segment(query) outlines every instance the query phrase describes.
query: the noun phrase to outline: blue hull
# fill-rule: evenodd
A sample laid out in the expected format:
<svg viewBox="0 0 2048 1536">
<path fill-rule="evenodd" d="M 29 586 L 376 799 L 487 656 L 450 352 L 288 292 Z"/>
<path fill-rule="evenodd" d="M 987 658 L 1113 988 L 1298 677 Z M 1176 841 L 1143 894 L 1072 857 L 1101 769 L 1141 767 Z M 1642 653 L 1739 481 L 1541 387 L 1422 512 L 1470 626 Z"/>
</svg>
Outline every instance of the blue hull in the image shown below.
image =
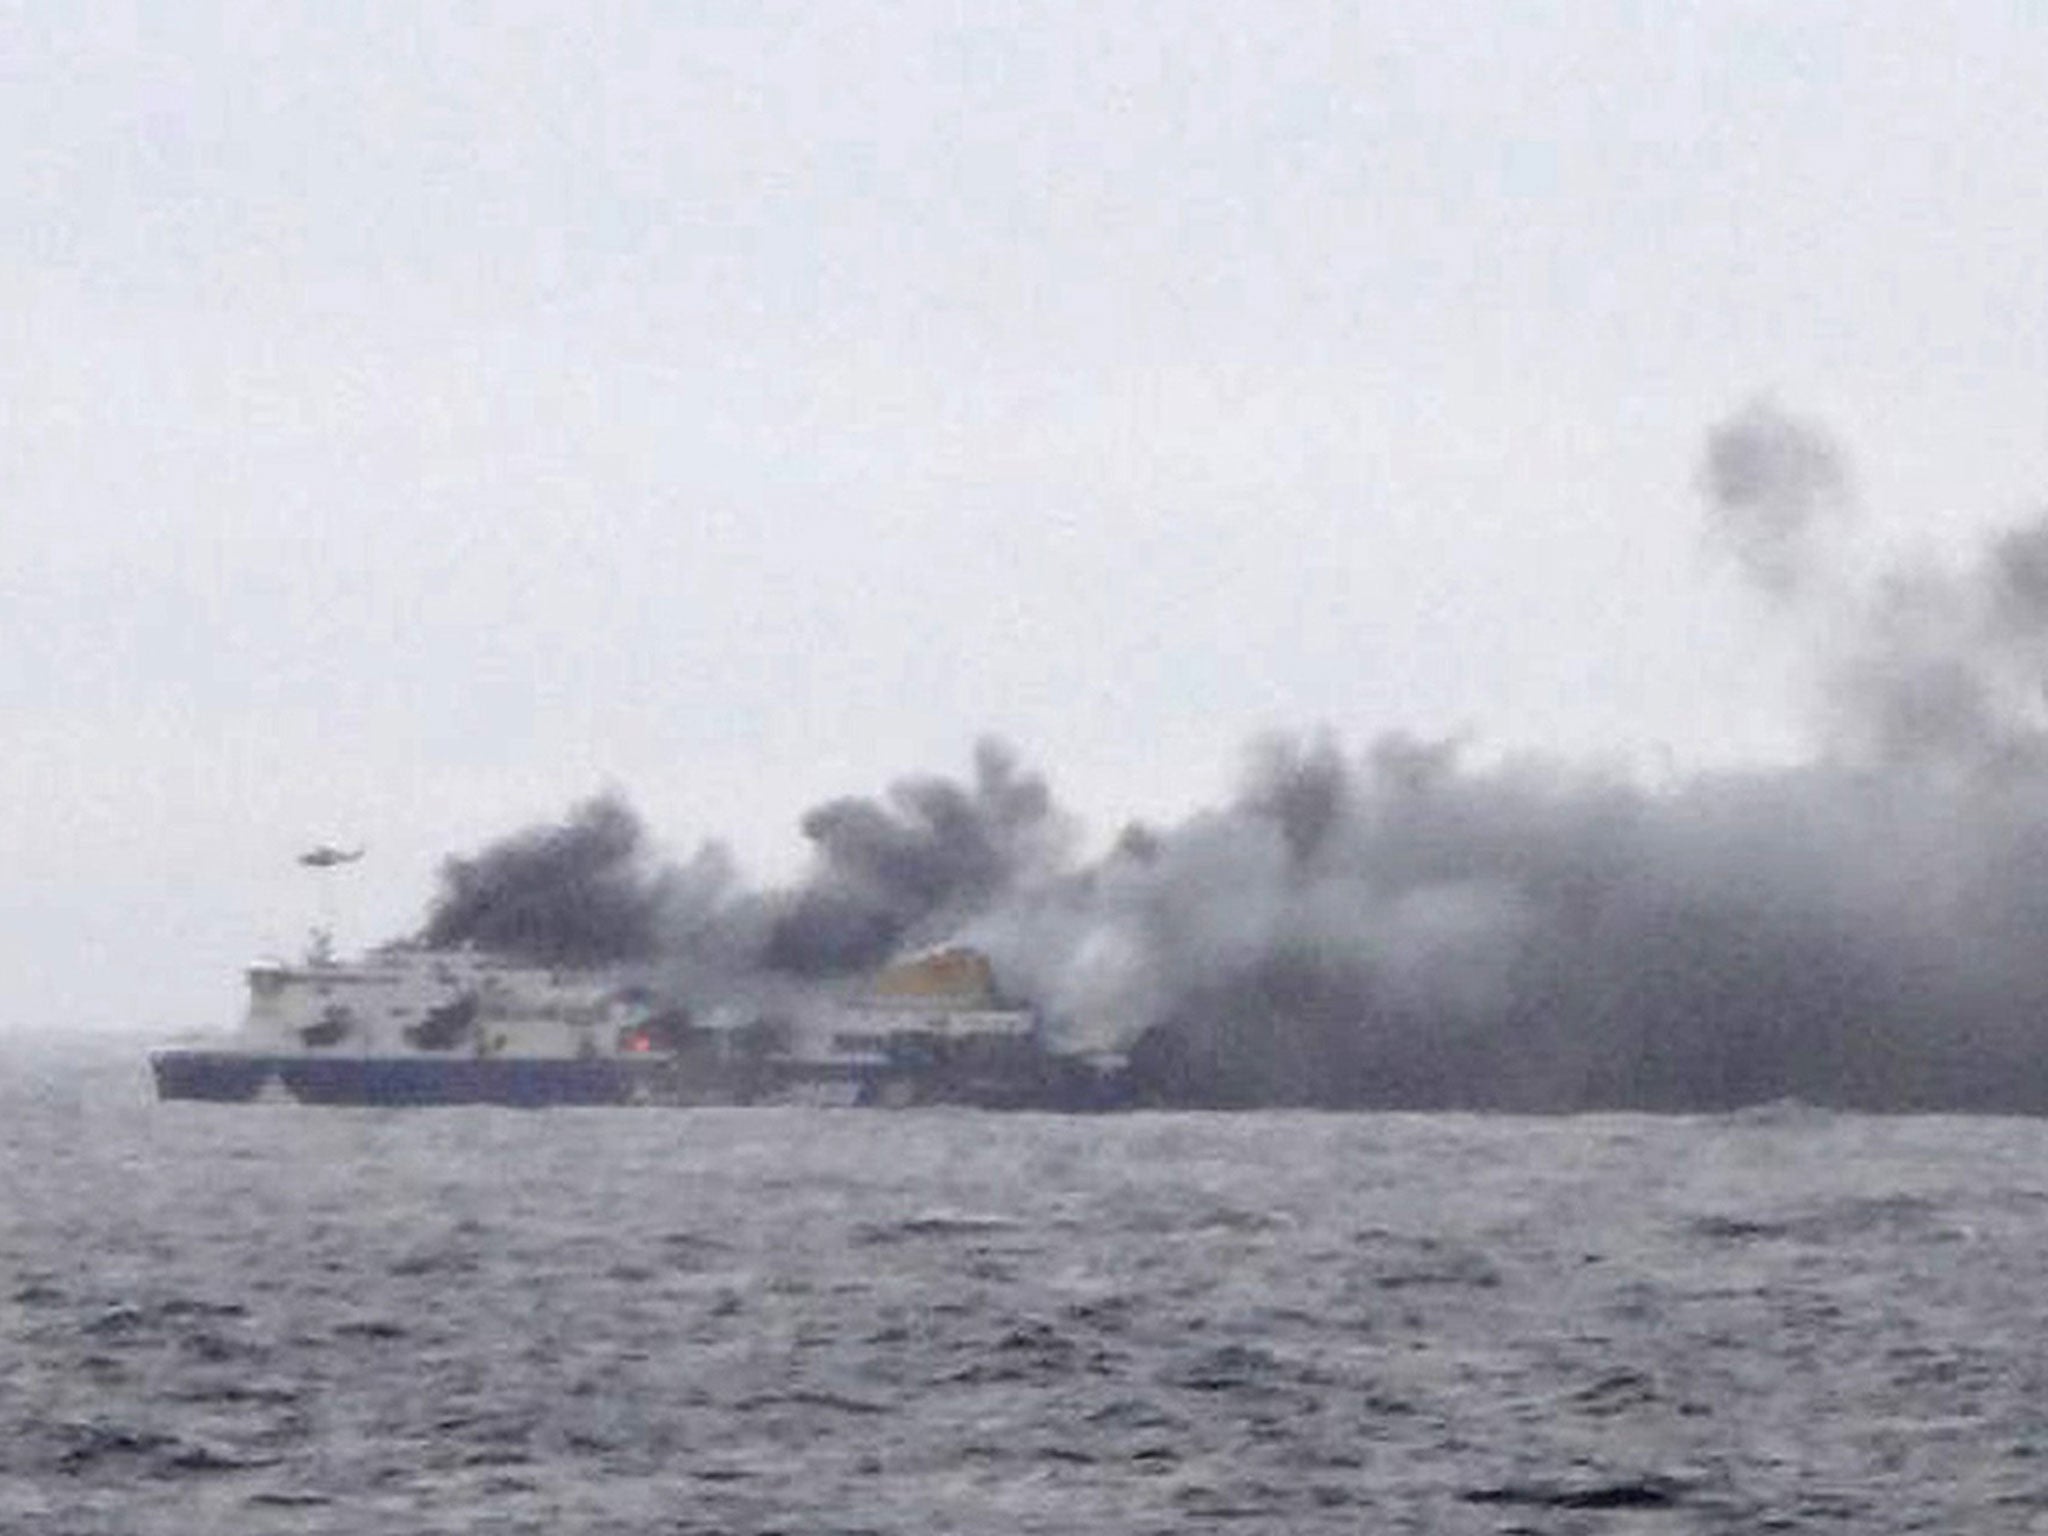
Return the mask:
<svg viewBox="0 0 2048 1536">
<path fill-rule="evenodd" d="M 480 1104 L 524 1107 L 628 1105 L 737 1105 L 798 1102 L 899 1106 L 946 1103 L 996 1108 L 1084 1111 L 1128 1107 L 1128 1082 L 1050 1058 L 1034 1058 L 1001 1071 L 969 1071 L 940 1064 L 777 1060 L 713 1065 L 660 1056 L 577 1058 L 465 1057 L 357 1057 L 172 1048 L 153 1053 L 151 1063 L 159 1099 L 233 1103 L 281 1101 L 321 1105 L 414 1106 Z"/>
<path fill-rule="evenodd" d="M 159 1099 L 247 1103 L 280 1097 L 314 1105 L 422 1105 L 487 1104 L 523 1106 L 626 1104 L 669 1096 L 667 1063 L 614 1059 L 482 1058 L 359 1058 L 194 1050 L 159 1050 L 151 1059 Z"/>
</svg>

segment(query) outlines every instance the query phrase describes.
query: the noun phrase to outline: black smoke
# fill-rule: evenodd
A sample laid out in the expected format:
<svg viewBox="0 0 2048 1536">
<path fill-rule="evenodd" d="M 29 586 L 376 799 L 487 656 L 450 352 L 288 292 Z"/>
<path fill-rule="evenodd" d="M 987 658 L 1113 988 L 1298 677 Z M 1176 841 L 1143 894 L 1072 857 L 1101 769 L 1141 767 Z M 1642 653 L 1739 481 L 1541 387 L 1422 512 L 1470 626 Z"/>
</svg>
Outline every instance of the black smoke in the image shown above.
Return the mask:
<svg viewBox="0 0 2048 1536">
<path fill-rule="evenodd" d="M 1717 426 L 1709 434 L 1699 478 L 1709 506 L 1709 532 L 1760 589 L 1778 599 L 1794 599 L 1812 584 L 1825 553 L 1824 540 L 1852 504 L 1842 455 L 1821 428 L 1787 414 L 1769 402 L 1759 400 Z"/>
<path fill-rule="evenodd" d="M 791 888 L 763 891 L 744 890 L 720 845 L 708 843 L 684 866 L 663 863 L 652 853 L 640 817 L 615 794 L 578 805 L 563 822 L 524 829 L 468 857 L 449 858 L 421 938 L 432 948 L 468 943 L 548 964 L 591 965 L 684 959 L 734 985 L 752 976 L 818 980 L 870 970 L 907 945 L 939 940 L 1006 897 L 1035 871 L 1057 868 L 1070 835 L 1042 777 L 1022 768 L 1007 745 L 987 739 L 976 747 L 971 778 L 963 782 L 932 774 L 902 779 L 877 797 L 839 797 L 813 808 L 799 823 L 815 854 L 809 875 Z"/>
<path fill-rule="evenodd" d="M 2048 709 L 2044 709 L 2044 683 L 2048 683 L 2048 515 L 1996 536 L 1986 548 L 1958 564 L 1922 563 L 1888 572 L 1865 597 L 1853 643 L 1831 665 L 1836 728 L 1850 750 L 1904 771 L 1939 770 L 1970 777 L 2040 774 L 2048 741 Z"/>
<path fill-rule="evenodd" d="M 1010 891 L 1025 873 L 1048 862 L 1060 850 L 1062 826 L 1043 778 L 1020 769 L 1010 748 L 986 740 L 977 748 L 973 781 L 965 784 L 934 776 L 902 780 L 880 798 L 841 798 L 820 805 L 802 817 L 801 829 L 815 850 L 815 867 L 809 880 L 781 901 L 761 957 L 764 968 L 807 978 L 834 975 L 877 965 L 917 936 L 936 940 Z"/>
<path fill-rule="evenodd" d="M 469 944 L 549 965 L 594 965 L 650 959 L 657 951 L 672 878 L 650 865 L 643 825 L 635 812 L 617 795 L 602 795 L 577 806 L 561 824 L 526 829 L 468 857 L 451 857 L 442 865 L 439 890 L 421 937 L 429 947 L 446 948 Z"/>
<path fill-rule="evenodd" d="M 1389 734 L 1352 749 L 1334 735 L 1256 743 L 1237 793 L 1176 823 L 1127 827 L 1096 860 L 1074 858 L 1072 825 L 1043 779 L 997 743 L 983 743 L 966 778 L 909 777 L 874 797 L 832 799 L 802 818 L 813 868 L 789 888 L 750 890 L 713 848 L 678 869 L 654 865 L 630 811 L 610 799 L 448 867 L 428 937 L 494 944 L 546 959 L 641 959 L 693 1006 L 847 985 L 893 956 L 929 943 L 971 942 L 989 953 L 1006 988 L 1033 1001 L 1065 1048 L 1126 1052 L 1145 1090 L 1164 1103 L 1544 1110 L 1721 1108 L 1784 1097 L 1869 1108 L 2048 1110 L 2048 517 L 1991 538 L 1978 549 L 1859 574 L 1850 557 L 1855 509 L 1845 453 L 1816 425 L 1753 405 L 1709 433 L 1697 477 L 1717 546 L 1781 614 L 1811 613 L 1821 731 L 1810 760 L 1792 767 L 1725 770 L 1652 786 L 1620 773 L 1551 760 L 1483 758 L 1465 745 Z"/>
</svg>

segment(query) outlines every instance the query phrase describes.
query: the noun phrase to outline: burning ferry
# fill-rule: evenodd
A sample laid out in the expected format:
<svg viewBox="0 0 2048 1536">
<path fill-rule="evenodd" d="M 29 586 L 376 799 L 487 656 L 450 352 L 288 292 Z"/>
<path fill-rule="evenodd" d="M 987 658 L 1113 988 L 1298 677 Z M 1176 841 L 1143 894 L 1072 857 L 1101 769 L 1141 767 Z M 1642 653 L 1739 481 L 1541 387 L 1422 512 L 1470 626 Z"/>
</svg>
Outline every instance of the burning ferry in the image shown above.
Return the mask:
<svg viewBox="0 0 2048 1536">
<path fill-rule="evenodd" d="M 160 1099 L 353 1105 L 685 1105 L 803 1103 L 899 1106 L 938 1103 L 1062 1109 L 1108 1108 L 1123 1103 L 1128 1087 L 1120 1059 L 1060 1051 L 1037 1012 L 1001 994 L 987 956 L 965 947 L 933 951 L 893 964 L 847 993 L 776 1011 L 726 1010 L 700 1019 L 614 973 L 540 967 L 484 952 L 395 943 L 346 960 L 318 933 L 302 960 L 262 960 L 246 971 L 249 999 L 240 1031 L 219 1043 L 159 1049 L 150 1060 Z"/>
</svg>

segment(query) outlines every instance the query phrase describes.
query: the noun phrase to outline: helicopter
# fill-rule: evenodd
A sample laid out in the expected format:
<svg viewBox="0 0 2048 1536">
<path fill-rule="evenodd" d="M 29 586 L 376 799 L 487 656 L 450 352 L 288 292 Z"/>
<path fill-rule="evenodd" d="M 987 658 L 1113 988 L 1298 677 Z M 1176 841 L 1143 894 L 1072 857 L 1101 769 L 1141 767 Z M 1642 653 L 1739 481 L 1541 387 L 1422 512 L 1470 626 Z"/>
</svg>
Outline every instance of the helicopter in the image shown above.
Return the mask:
<svg viewBox="0 0 2048 1536">
<path fill-rule="evenodd" d="M 360 847 L 346 850 L 330 844 L 321 844 L 299 855 L 297 862 L 305 867 L 326 869 L 354 862 L 362 858 L 367 849 Z"/>
</svg>

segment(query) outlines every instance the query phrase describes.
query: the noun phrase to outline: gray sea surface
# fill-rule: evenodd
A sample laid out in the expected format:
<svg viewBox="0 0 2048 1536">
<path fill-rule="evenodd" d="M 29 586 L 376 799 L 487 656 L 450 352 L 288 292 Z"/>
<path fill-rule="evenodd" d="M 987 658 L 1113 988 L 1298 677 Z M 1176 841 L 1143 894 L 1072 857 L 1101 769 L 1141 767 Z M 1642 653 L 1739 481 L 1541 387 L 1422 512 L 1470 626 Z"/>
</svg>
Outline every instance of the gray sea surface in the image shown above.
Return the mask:
<svg viewBox="0 0 2048 1536">
<path fill-rule="evenodd" d="M 2030 1120 L 1844 1116 L 1792 1105 L 1704 1118 L 1145 1113 L 1101 1118 L 847 1110 L 329 1110 L 152 1104 L 139 1045 L 0 1039 L 0 1531 L 29 1533 L 1462 1531 L 2048 1531 L 2048 1125 Z"/>
</svg>

